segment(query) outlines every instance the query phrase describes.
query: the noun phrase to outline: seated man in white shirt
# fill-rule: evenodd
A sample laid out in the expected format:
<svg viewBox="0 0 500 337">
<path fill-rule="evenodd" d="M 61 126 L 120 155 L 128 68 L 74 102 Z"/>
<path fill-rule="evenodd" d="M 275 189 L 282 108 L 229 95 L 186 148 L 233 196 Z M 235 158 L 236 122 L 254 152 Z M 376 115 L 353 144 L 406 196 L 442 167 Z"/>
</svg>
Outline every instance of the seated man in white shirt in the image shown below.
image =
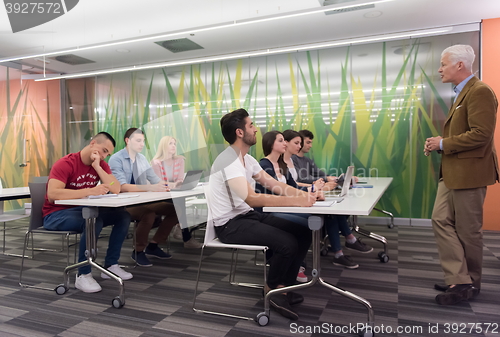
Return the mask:
<svg viewBox="0 0 500 337">
<path fill-rule="evenodd" d="M 230 146 L 219 155 L 212 166 L 209 186 L 210 200 L 209 208 L 218 238 L 225 243 L 229 243 L 268 246 L 273 252 L 267 279 L 266 291 L 294 284 L 301 264 L 305 257 L 310 246 L 312 237 L 309 229 L 293 222 L 275 217 L 269 214 L 256 212 L 252 207 L 277 206 L 310 206 L 316 201 L 316 193 L 310 193 L 296 189 L 274 179 L 265 172 L 254 158 L 248 155 L 249 148 L 255 144 L 257 130 L 245 109 L 238 109 L 223 116 L 220 121 L 223 136 Z M 269 303 L 282 315 L 293 320 L 298 320 L 298 314 L 292 310 L 291 305 L 301 303 L 304 298 L 299 294 L 288 292 L 287 294 L 274 296 Z M 255 180 L 272 191 L 277 195 L 255 193 Z"/>
</svg>

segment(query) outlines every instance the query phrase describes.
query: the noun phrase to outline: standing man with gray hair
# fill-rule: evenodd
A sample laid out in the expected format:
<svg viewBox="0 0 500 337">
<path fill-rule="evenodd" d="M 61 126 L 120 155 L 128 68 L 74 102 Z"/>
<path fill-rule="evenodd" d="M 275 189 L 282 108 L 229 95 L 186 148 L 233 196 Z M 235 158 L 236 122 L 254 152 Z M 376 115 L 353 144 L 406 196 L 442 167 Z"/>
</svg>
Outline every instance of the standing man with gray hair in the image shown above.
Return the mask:
<svg viewBox="0 0 500 337">
<path fill-rule="evenodd" d="M 475 56 L 472 47 L 467 45 L 453 45 L 442 52 L 439 72 L 443 83 L 452 83 L 456 94 L 454 102 L 451 107 L 444 125 L 443 136 L 431 137 L 426 140 L 424 152 L 427 156 L 432 151 L 438 151 L 442 156 L 439 183 L 432 216 L 432 223 L 439 253 L 441 266 L 444 272 L 446 285 L 435 285 L 435 289 L 445 292 L 436 296 L 436 302 L 441 305 L 449 305 L 473 298 L 479 294 L 481 285 L 483 250 L 482 230 L 483 216 L 483 205 L 486 194 L 486 186 L 494 184 L 499 180 L 498 163 L 493 138 L 496 123 L 497 99 L 491 88 L 473 75 L 472 66 Z"/>
</svg>

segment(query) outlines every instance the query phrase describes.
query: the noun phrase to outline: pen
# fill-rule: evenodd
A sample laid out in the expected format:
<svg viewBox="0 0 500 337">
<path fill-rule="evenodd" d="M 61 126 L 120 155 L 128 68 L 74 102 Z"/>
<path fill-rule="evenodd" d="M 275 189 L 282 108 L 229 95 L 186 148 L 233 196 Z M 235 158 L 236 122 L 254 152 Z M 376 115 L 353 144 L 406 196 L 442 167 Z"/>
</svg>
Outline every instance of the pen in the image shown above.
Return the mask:
<svg viewBox="0 0 500 337">
<path fill-rule="evenodd" d="M 312 183 L 311 190 L 312 193 L 316 192 L 314 190 L 314 183 Z"/>
<path fill-rule="evenodd" d="M 110 186 L 114 184 L 114 181 L 113 181 L 109 184 Z M 111 194 L 111 191 L 108 190 L 107 194 Z"/>
</svg>

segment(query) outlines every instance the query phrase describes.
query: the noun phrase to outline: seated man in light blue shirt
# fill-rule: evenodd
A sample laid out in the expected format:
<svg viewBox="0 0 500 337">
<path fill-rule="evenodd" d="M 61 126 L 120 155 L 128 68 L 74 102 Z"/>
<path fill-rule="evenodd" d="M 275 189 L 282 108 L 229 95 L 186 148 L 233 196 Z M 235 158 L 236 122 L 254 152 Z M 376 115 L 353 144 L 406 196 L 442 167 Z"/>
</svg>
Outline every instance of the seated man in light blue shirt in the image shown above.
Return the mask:
<svg viewBox="0 0 500 337">
<path fill-rule="evenodd" d="M 171 255 L 163 251 L 158 245 L 166 241 L 172 229 L 178 222 L 178 220 L 173 203 L 162 201 L 143 205 L 127 207 L 127 211 L 130 213 L 132 220 L 138 221 L 136 231 L 136 241 L 132 257 L 139 266 L 146 267 L 152 266 L 147 256 L 154 257 L 161 259 L 170 259 Z M 121 185 L 120 192 L 141 192 L 145 191 L 164 192 L 169 190 L 165 182 L 160 179 L 154 172 L 145 156 L 140 153 L 144 146 L 145 137 L 142 131 L 136 128 L 131 128 L 126 131 L 124 138 L 126 147 L 111 156 L 109 163 L 111 170 Z M 149 233 L 153 225 L 158 214 L 164 216 L 155 234 L 148 244 Z"/>
</svg>

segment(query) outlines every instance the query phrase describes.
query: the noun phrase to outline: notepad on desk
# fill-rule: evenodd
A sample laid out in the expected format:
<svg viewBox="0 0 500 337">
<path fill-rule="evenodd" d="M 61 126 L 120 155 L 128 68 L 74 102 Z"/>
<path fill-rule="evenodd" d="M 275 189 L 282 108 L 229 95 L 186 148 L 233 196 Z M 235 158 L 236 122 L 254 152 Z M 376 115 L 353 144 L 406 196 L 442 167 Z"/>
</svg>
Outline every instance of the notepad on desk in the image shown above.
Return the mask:
<svg viewBox="0 0 500 337">
<path fill-rule="evenodd" d="M 326 200 L 328 201 L 332 201 L 338 203 L 342 202 L 344 199 L 344 197 L 332 197 L 326 196 Z"/>
<path fill-rule="evenodd" d="M 110 197 L 117 197 L 118 195 L 119 194 L 114 194 L 108 193 L 110 194 L 96 195 L 91 195 L 86 198 L 91 199 L 98 199 Z"/>
<path fill-rule="evenodd" d="M 108 194 L 89 196 L 86 198 L 91 199 L 98 199 L 111 197 L 119 199 L 131 198 L 135 197 L 139 197 L 139 194 L 131 194 L 125 193 L 127 194 Z"/>
<path fill-rule="evenodd" d="M 317 201 L 311 206 L 316 207 L 328 207 L 332 205 L 337 201 L 334 200 L 326 200 L 322 201 Z"/>
</svg>

